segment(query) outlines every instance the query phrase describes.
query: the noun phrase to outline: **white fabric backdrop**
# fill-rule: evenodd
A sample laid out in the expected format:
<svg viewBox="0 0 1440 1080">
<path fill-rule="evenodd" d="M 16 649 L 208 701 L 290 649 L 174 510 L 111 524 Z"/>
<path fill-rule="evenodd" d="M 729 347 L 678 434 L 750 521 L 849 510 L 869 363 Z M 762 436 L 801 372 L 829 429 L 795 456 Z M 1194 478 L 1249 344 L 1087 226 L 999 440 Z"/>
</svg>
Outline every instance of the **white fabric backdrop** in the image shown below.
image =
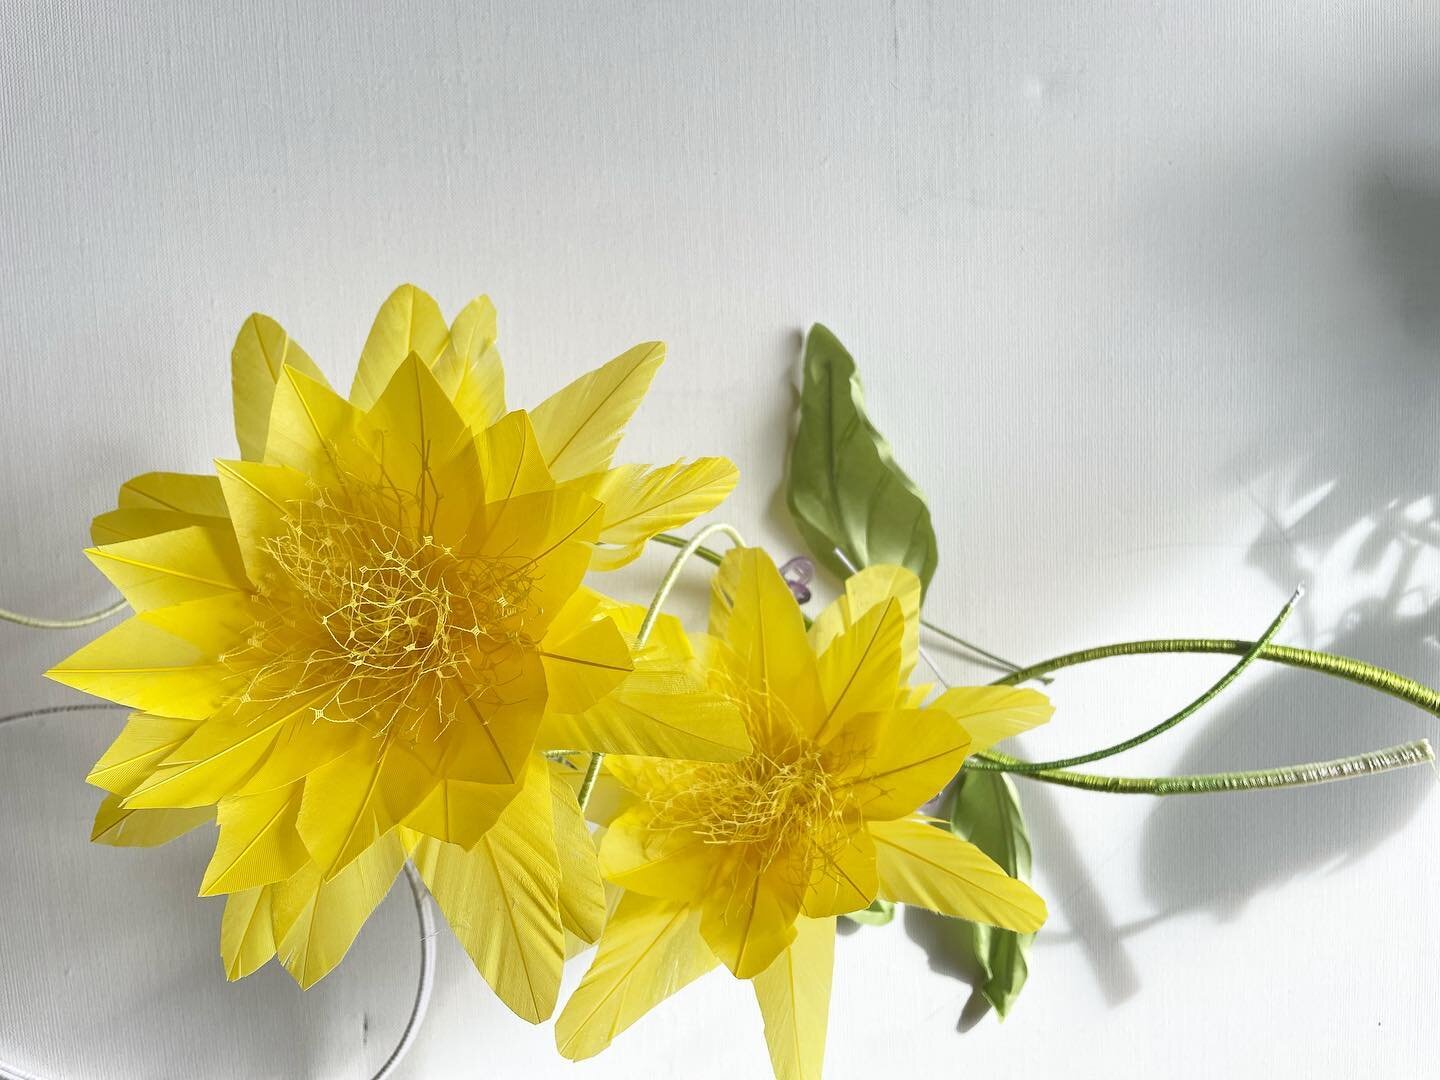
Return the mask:
<svg viewBox="0 0 1440 1080">
<path fill-rule="evenodd" d="M 640 339 L 666 338 L 672 357 L 625 444 L 631 461 L 726 452 L 745 477 L 725 516 L 784 556 L 798 545 L 779 502 L 801 326 L 826 320 L 859 357 L 876 418 L 934 504 L 943 553 L 931 617 L 1025 661 L 1088 644 L 1173 633 L 1254 636 L 1301 579 L 1313 590 L 1283 639 L 1350 652 L 1436 682 L 1436 355 L 1440 342 L 1440 10 L 1422 3 L 1214 4 L 888 2 L 809 4 L 105 4 L 0 4 L 0 604 L 53 614 L 97 608 L 108 595 L 81 555 L 89 519 L 135 471 L 197 468 L 232 452 L 226 358 L 236 327 L 253 308 L 276 315 L 334 377 L 347 381 L 376 305 L 401 280 L 422 283 L 451 311 L 480 290 L 497 300 L 513 401 L 529 402 Z M 1434 1067 L 1440 805 L 1430 769 L 1326 789 L 1164 802 L 1024 788 L 1051 923 L 1034 949 L 1032 982 L 1006 1024 L 965 1013 L 969 991 L 927 920 L 910 915 L 840 940 L 827 1076 L 1422 1076 Z M 121 720 L 99 711 L 30 722 L 0 732 L 0 1057 L 56 1077 L 364 1077 L 387 1053 L 407 1008 L 416 969 L 413 912 L 399 885 L 339 971 L 304 997 L 274 969 L 230 987 L 216 959 L 220 904 L 192 899 L 206 857 L 202 835 L 145 852 L 90 847 L 87 770 Z M 598 1060 L 572 1067 L 553 1055 L 551 1032 L 507 1015 L 446 937 L 435 1006 L 405 1076 L 750 1078 L 769 1074 L 749 988 L 712 975 L 651 1014 Z M 1433 733 L 1429 718 L 1376 696 L 1288 672 L 1256 669 L 1210 711 L 1117 765 L 1136 773 L 1276 765 L 1352 753 Z M 1214 658 L 1120 663 L 1067 673 L 1053 686 L 1059 716 L 1023 748 L 1057 755 L 1121 737 L 1167 714 L 1224 669 Z M 75 700 L 37 674 L 83 639 L 0 628 L 5 708 Z M 639 599 L 667 557 L 658 551 L 611 588 Z M 953 677 L 982 674 L 947 656 Z"/>
</svg>

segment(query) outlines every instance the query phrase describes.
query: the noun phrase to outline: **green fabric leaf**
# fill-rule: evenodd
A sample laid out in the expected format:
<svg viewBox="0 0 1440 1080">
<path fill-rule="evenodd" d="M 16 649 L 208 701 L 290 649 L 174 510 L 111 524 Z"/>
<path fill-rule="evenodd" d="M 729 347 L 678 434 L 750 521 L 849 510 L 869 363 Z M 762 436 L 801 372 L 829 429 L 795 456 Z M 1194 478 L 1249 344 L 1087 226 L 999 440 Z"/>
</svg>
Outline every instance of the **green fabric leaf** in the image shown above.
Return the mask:
<svg viewBox="0 0 1440 1080">
<path fill-rule="evenodd" d="M 787 502 L 798 528 L 817 560 L 842 577 L 850 573 L 833 551 L 838 546 L 857 568 L 884 563 L 903 565 L 914 571 L 927 589 L 938 562 L 937 544 L 927 504 L 918 488 L 895 463 L 888 443 L 873 427 L 866 414 L 854 360 L 827 327 L 815 323 L 806 339 L 799 425 L 792 448 L 787 486 Z"/>
<path fill-rule="evenodd" d="M 878 897 L 866 908 L 852 912 L 846 913 L 845 917 L 858 924 L 874 926 L 880 926 L 888 924 L 893 919 L 895 911 L 895 903 Z"/>
<path fill-rule="evenodd" d="M 1016 789 L 1004 772 L 978 770 L 962 770 L 955 784 L 949 805 L 948 822 L 953 833 L 975 844 L 1014 877 L 1027 880 L 1031 869 L 1031 848 Z M 1027 954 L 1035 936 L 972 923 L 968 944 L 984 978 L 977 989 L 1003 1020 L 1019 995 L 1028 975 Z"/>
</svg>

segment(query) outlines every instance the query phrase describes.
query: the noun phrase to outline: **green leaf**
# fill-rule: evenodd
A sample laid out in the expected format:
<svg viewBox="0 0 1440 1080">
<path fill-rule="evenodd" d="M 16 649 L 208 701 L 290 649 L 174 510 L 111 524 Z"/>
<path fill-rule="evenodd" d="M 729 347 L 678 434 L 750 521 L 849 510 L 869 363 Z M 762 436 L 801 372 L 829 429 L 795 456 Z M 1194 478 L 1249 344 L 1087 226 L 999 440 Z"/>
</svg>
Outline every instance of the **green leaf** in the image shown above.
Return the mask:
<svg viewBox="0 0 1440 1080">
<path fill-rule="evenodd" d="M 1025 880 L 1030 875 L 1031 849 L 1016 790 L 1010 779 L 1002 772 L 962 770 L 954 787 L 947 816 L 953 833 L 975 844 L 1013 876 Z M 1003 1020 L 1018 997 L 1028 975 L 1027 954 L 1035 934 L 1022 934 L 972 923 L 968 945 L 984 977 L 978 989 Z"/>
<path fill-rule="evenodd" d="M 852 912 L 846 913 L 845 917 L 858 924 L 874 926 L 884 926 L 894 919 L 895 903 L 878 898 L 866 908 Z"/>
<path fill-rule="evenodd" d="M 799 530 L 817 560 L 843 578 L 849 571 L 833 550 L 839 547 L 857 568 L 883 563 L 903 565 L 915 572 L 926 589 L 936 569 L 938 554 L 930 513 L 921 492 L 894 461 L 889 444 L 875 429 L 866 415 L 854 360 L 829 330 L 817 322 L 806 338 L 799 424 L 791 454 L 786 499 Z"/>
</svg>

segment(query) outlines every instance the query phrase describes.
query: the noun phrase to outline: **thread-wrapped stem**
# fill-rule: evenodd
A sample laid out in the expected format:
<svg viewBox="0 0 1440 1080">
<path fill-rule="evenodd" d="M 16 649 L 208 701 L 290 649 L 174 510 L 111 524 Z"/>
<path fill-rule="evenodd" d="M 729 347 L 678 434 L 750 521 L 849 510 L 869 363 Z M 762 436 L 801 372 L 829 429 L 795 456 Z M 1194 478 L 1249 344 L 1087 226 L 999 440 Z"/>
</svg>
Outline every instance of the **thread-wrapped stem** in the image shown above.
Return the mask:
<svg viewBox="0 0 1440 1080">
<path fill-rule="evenodd" d="M 1435 761 L 1434 751 L 1427 739 L 1419 740 L 1373 752 L 1327 761 L 1262 770 L 1163 777 L 1102 776 L 1061 770 L 1023 774 L 1050 783 L 1094 792 L 1162 796 L 1251 791 L 1304 786 L 1357 778 Z M 1022 763 L 1006 755 L 991 751 L 986 759 L 1008 766 Z"/>
</svg>

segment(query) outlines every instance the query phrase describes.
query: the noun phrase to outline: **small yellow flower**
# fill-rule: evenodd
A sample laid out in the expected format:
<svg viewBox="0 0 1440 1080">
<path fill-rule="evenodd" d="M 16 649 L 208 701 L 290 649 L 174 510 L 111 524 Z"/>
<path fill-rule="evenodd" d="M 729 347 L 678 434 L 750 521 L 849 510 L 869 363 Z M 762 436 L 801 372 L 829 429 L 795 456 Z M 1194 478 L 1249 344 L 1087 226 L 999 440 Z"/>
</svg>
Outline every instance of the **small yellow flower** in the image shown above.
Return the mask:
<svg viewBox="0 0 1440 1080">
<path fill-rule="evenodd" d="M 118 509 L 95 519 L 90 557 L 135 608 L 135 615 L 55 667 L 53 678 L 138 710 L 88 778 L 106 791 L 94 838 L 114 844 L 160 843 L 213 816 L 220 832 L 200 893 L 228 895 L 221 949 L 229 977 L 243 977 L 275 955 L 307 987 L 337 964 L 407 858 L 412 858 L 481 972 L 514 1011 L 536 1022 L 555 1005 L 567 930 L 593 941 L 604 918 L 604 898 L 589 834 L 565 778 L 536 751 L 558 748 L 726 760 L 749 750 L 736 710 L 687 672 L 692 659 L 657 642 L 635 650 L 629 611 L 581 585 L 587 569 L 623 565 L 655 534 L 711 509 L 735 484 L 734 466 L 717 457 L 655 470 L 610 464 L 623 428 L 664 356 L 660 344 L 639 345 L 526 412 L 506 412 L 492 305 L 482 296 L 448 326 L 431 297 L 404 285 L 380 309 L 347 401 L 332 391 L 315 365 L 275 322 L 257 314 L 245 323 L 233 353 L 236 428 L 243 460 L 217 462 L 218 475 L 144 474 L 121 488 Z"/>
<path fill-rule="evenodd" d="M 925 706 L 928 688 L 907 685 L 918 653 L 920 586 L 913 573 L 897 567 L 872 567 L 849 579 L 846 593 L 806 631 L 794 599 L 770 559 L 754 548 L 729 553 L 715 581 L 705 659 L 710 684 L 738 706 L 754 748 L 748 756 L 725 762 L 685 762 L 607 757 L 613 788 L 604 801 L 610 808 L 600 854 L 602 874 L 625 891 L 604 932 L 594 964 L 556 1022 L 561 1053 L 576 1060 L 593 1055 L 658 1002 L 719 963 L 754 983 L 776 1075 L 784 1080 L 819 1078 L 824 1049 L 836 916 L 866 907 L 878 896 L 962 918 L 1029 933 L 1045 921 L 1044 901 L 975 848 L 915 812 L 951 779 L 967 755 L 1046 720 L 1052 709 L 1039 692 L 996 687 L 950 689 Z"/>
</svg>

